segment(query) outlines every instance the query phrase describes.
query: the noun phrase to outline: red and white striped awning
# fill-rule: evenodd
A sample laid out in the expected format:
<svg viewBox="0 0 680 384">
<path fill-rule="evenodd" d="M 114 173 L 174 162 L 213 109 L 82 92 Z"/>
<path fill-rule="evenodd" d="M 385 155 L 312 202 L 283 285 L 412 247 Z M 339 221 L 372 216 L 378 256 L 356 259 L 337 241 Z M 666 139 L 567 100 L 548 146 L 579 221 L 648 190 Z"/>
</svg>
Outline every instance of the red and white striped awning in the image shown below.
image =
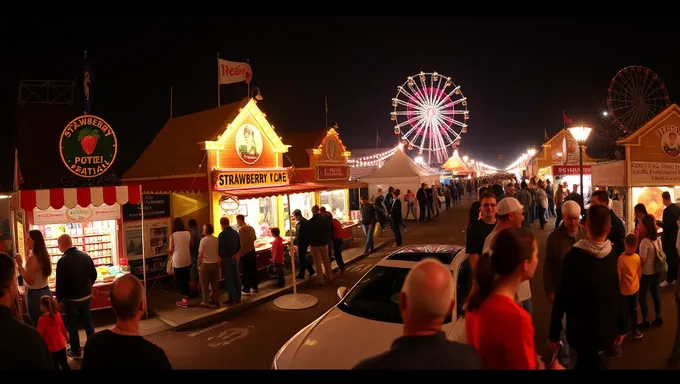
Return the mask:
<svg viewBox="0 0 680 384">
<path fill-rule="evenodd" d="M 60 188 L 44 190 L 21 190 L 12 194 L 13 206 L 20 206 L 22 210 L 30 211 L 36 208 L 44 210 L 51 206 L 54 209 L 59 209 L 65 206 L 68 208 L 73 208 L 77 205 L 83 207 L 91 205 L 98 207 L 104 204 L 109 205 L 116 203 L 122 205 L 127 203 L 136 204 L 141 201 L 141 186 L 137 185 L 130 185 L 126 186 L 114 186 L 82 188 Z"/>
</svg>

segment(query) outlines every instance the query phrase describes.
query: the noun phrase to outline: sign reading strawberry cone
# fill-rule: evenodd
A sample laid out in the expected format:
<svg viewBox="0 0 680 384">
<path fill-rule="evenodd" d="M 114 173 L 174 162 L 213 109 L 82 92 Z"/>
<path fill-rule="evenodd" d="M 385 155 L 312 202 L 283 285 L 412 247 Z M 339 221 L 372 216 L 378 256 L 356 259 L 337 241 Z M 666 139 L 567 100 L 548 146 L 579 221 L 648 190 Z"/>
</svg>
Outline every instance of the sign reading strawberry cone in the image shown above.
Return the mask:
<svg viewBox="0 0 680 384">
<path fill-rule="evenodd" d="M 103 119 L 93 115 L 84 115 L 73 120 L 65 127 L 60 138 L 60 155 L 65 166 L 73 173 L 80 177 L 89 178 L 100 176 L 108 170 L 114 161 L 117 153 L 117 139 L 113 130 Z"/>
</svg>

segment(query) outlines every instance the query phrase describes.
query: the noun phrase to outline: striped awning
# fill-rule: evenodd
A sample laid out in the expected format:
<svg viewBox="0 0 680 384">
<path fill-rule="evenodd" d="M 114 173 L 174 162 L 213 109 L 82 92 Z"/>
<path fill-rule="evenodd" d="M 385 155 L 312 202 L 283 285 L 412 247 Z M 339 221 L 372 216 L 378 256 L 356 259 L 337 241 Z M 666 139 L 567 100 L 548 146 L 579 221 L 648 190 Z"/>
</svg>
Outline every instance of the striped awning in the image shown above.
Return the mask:
<svg viewBox="0 0 680 384">
<path fill-rule="evenodd" d="M 112 205 L 116 203 L 123 205 L 127 203 L 136 204 L 141 201 L 141 187 L 138 185 L 128 185 L 124 186 L 114 186 L 82 188 L 61 188 L 42 190 L 23 190 L 16 192 L 12 195 L 12 199 L 17 203 L 16 206 L 20 206 L 23 210 L 30 211 L 36 208 L 44 210 L 50 207 L 54 209 L 59 209 L 63 207 L 73 208 L 77 205 L 81 207 L 86 207 L 90 205 L 97 207 L 104 204 L 108 205 Z"/>
</svg>

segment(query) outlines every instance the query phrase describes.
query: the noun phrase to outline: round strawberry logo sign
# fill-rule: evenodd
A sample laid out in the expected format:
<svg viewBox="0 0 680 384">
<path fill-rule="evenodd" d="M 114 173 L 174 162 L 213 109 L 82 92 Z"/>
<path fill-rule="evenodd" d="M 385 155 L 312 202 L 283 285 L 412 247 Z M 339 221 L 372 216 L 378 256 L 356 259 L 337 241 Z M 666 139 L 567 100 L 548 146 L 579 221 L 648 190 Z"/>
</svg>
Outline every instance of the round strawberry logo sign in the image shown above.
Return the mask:
<svg viewBox="0 0 680 384">
<path fill-rule="evenodd" d="M 93 115 L 84 115 L 73 120 L 65 127 L 60 138 L 60 152 L 63 163 L 70 171 L 80 177 L 89 178 L 100 176 L 106 172 L 114 162 L 117 152 L 117 140 L 113 129 L 102 119 Z"/>
</svg>

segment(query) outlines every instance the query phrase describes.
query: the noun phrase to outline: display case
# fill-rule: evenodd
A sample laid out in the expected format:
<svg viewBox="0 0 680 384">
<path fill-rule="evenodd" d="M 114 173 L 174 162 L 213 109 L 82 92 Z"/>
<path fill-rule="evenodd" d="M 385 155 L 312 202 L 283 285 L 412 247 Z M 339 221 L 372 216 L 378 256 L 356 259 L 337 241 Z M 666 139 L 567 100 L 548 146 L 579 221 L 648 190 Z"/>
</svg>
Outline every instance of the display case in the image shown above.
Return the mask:
<svg viewBox="0 0 680 384">
<path fill-rule="evenodd" d="M 332 214 L 334 218 L 336 218 L 341 221 L 350 219 L 348 202 L 349 198 L 348 196 L 349 192 L 347 189 L 338 189 L 340 190 L 324 191 L 320 192 L 320 205 L 326 208 L 326 210 Z"/>
</svg>

